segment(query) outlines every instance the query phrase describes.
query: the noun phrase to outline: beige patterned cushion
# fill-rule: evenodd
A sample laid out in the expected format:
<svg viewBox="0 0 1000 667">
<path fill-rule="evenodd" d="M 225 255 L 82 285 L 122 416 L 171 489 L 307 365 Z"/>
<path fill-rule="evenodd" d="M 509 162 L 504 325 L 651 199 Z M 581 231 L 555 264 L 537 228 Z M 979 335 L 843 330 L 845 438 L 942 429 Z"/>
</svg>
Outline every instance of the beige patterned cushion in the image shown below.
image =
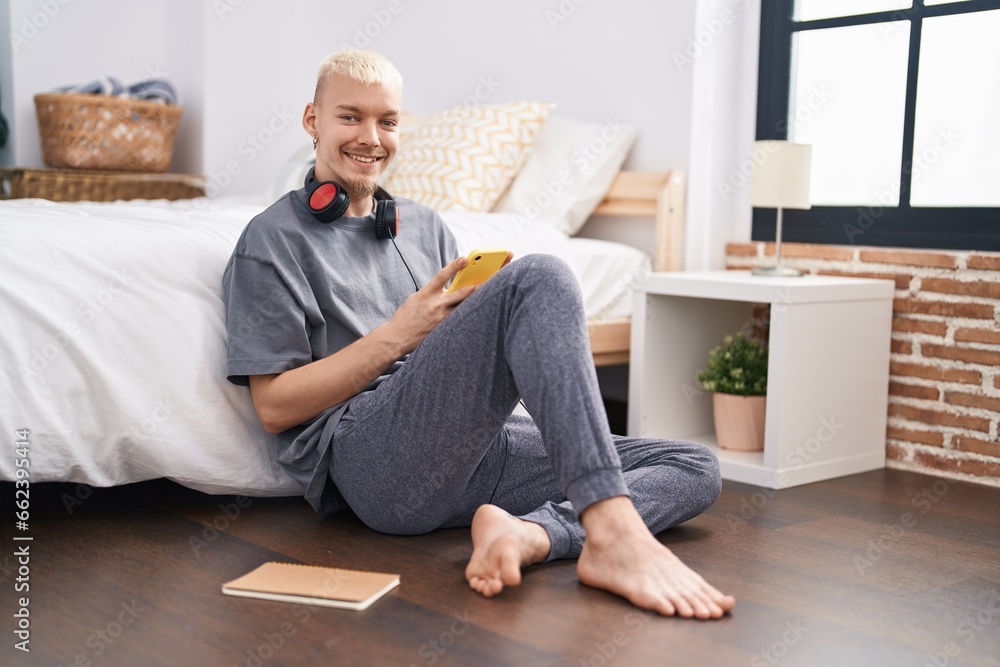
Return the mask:
<svg viewBox="0 0 1000 667">
<path fill-rule="evenodd" d="M 533 147 L 538 132 L 553 109 L 553 105 L 539 102 L 520 102 L 515 103 L 458 107 L 432 115 L 411 128 L 401 127 L 399 152 L 382 182 L 385 189 L 393 195 L 412 199 L 437 210 L 489 211 L 504 193 Z"/>
</svg>

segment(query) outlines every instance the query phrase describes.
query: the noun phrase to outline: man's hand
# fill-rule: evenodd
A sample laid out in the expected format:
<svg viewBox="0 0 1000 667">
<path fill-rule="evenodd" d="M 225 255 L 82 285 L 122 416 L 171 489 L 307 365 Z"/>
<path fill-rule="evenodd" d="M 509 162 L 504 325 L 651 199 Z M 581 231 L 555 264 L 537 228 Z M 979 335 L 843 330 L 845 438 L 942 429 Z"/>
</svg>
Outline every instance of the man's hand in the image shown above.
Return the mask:
<svg viewBox="0 0 1000 667">
<path fill-rule="evenodd" d="M 442 269 L 421 289 L 407 298 L 389 321 L 383 326 L 392 333 L 393 338 L 402 346 L 404 354 L 413 350 L 457 305 L 463 301 L 477 289 L 478 285 L 468 286 L 449 293 L 445 292 L 445 286 L 468 262 L 467 257 L 458 257 Z"/>
</svg>

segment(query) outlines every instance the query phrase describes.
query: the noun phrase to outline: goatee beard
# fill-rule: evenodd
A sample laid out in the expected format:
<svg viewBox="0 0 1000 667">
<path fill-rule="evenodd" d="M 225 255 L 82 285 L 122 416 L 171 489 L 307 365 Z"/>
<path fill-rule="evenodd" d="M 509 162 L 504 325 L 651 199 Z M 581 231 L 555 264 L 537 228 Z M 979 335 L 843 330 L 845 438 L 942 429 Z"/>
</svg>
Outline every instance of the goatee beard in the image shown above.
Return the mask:
<svg viewBox="0 0 1000 667">
<path fill-rule="evenodd" d="M 359 201 L 373 196 L 377 188 L 377 181 L 371 180 L 349 180 L 343 184 L 349 195 L 352 201 Z"/>
</svg>

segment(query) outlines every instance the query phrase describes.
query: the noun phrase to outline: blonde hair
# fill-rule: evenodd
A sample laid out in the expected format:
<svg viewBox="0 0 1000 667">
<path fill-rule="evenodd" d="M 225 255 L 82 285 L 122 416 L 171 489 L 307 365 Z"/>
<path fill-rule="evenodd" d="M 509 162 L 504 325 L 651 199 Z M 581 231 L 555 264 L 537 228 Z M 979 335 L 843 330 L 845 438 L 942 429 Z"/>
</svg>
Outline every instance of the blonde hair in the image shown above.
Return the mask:
<svg viewBox="0 0 1000 667">
<path fill-rule="evenodd" d="M 390 61 L 382 55 L 374 51 L 366 50 L 347 49 L 335 52 L 326 57 L 321 63 L 318 71 L 315 98 L 317 103 L 322 89 L 331 73 L 345 75 L 357 82 L 367 86 L 377 85 L 394 86 L 402 90 L 402 78 L 400 73 Z"/>
</svg>

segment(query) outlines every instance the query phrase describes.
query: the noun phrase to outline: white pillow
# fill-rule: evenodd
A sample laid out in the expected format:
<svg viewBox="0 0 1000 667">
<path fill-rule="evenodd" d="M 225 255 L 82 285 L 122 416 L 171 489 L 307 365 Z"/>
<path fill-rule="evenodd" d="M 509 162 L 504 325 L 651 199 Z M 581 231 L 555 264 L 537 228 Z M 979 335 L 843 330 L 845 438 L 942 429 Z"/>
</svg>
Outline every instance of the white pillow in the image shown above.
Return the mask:
<svg viewBox="0 0 1000 667">
<path fill-rule="evenodd" d="M 516 213 L 551 225 L 572 236 L 583 226 L 610 188 L 638 135 L 637 129 L 620 123 L 617 118 L 604 123 L 598 123 L 554 117 L 549 118 L 539 134 L 534 148 L 506 193 L 492 210 L 499 212 Z"/>
</svg>

